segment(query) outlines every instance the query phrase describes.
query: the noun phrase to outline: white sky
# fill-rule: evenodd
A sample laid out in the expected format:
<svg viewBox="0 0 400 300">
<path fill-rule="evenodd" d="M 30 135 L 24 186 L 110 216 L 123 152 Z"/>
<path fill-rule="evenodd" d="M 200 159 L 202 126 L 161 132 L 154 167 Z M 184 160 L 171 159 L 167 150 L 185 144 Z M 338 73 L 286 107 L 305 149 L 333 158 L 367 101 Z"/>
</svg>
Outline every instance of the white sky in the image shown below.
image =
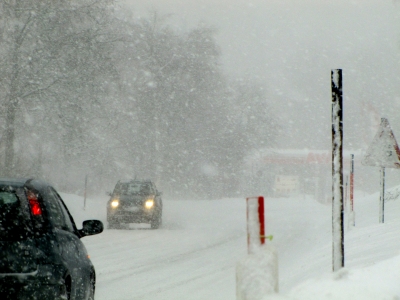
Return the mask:
<svg viewBox="0 0 400 300">
<path fill-rule="evenodd" d="M 344 73 L 344 95 L 351 103 L 345 113 L 352 120 L 359 110 L 361 101 L 372 101 L 382 115 L 394 120 L 396 116 L 393 112 L 400 107 L 398 81 L 400 54 L 400 5 L 391 0 L 330 1 L 326 0 L 255 0 L 251 1 L 239 0 L 174 0 L 122 0 L 134 9 L 136 15 L 144 15 L 151 9 L 155 9 L 161 13 L 171 13 L 174 24 L 184 30 L 203 22 L 219 29 L 217 39 L 222 51 L 222 62 L 227 72 L 234 77 L 249 76 L 266 85 L 270 93 L 277 96 L 272 101 L 277 113 L 283 120 L 287 120 L 282 139 L 281 148 L 306 147 L 315 136 L 315 125 L 298 118 L 302 116 L 313 118 L 319 123 L 326 122 L 326 131 L 319 131 L 321 139 L 321 148 L 329 147 L 330 139 L 329 123 L 330 115 L 330 69 L 342 68 Z M 400 124 L 391 122 L 395 132 L 400 131 Z M 288 135 L 294 132 L 298 139 Z"/>
<path fill-rule="evenodd" d="M 198 1 L 192 0 L 123 0 L 128 3 L 137 14 L 144 14 L 151 9 L 175 15 L 171 18 L 183 28 L 195 25 L 202 21 L 210 25 L 216 26 L 220 31 L 219 37 L 226 64 L 231 69 L 238 65 L 250 72 L 265 73 L 269 66 L 284 66 L 284 59 L 289 60 L 296 51 L 305 54 L 309 51 L 327 55 L 354 50 L 355 53 L 359 47 L 376 45 L 378 43 L 382 50 L 396 46 L 398 41 L 396 25 L 397 9 L 391 0 L 359 1 L 335 1 L 319 0 L 297 1 L 293 0 L 269 1 L 251 1 L 235 0 L 225 1 L 217 0 L 213 1 L 209 0 Z M 325 60 L 339 65 L 345 63 L 339 58 L 331 56 Z M 307 65 L 306 58 L 296 55 L 296 62 Z"/>
</svg>

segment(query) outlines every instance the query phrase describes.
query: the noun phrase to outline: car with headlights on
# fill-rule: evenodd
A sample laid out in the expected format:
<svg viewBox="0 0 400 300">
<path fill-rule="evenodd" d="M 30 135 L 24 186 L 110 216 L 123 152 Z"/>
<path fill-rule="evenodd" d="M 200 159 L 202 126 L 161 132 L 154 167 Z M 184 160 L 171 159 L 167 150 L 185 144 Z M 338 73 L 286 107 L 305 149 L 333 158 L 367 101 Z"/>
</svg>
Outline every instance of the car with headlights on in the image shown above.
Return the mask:
<svg viewBox="0 0 400 300">
<path fill-rule="evenodd" d="M 119 228 L 124 224 L 133 223 L 149 223 L 152 229 L 158 229 L 162 222 L 162 203 L 161 192 L 158 191 L 154 182 L 150 180 L 143 180 L 136 179 L 128 181 L 118 181 L 113 191 L 110 195 L 110 199 L 107 203 L 107 215 L 108 229 Z"/>
<path fill-rule="evenodd" d="M 0 299 L 35 299 L 94 300 L 96 278 L 95 269 L 81 240 L 83 237 L 103 232 L 103 224 L 97 220 L 88 220 L 83 222 L 83 228 L 78 230 L 71 215 L 61 197 L 51 185 L 43 181 L 32 179 L 16 179 L 0 178 Z"/>
</svg>

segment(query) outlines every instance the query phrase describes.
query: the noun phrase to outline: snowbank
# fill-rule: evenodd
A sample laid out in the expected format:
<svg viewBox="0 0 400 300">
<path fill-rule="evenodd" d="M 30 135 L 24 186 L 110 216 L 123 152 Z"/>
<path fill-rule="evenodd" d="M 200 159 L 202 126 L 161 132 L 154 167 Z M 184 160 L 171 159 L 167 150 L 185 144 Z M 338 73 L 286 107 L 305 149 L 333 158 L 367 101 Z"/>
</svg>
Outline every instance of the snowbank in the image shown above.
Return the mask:
<svg viewBox="0 0 400 300">
<path fill-rule="evenodd" d="M 270 299 L 275 300 L 287 299 L 288 300 L 321 300 L 325 299 L 350 300 L 355 300 L 359 299 L 366 300 L 389 300 L 400 299 L 400 256 L 396 256 L 395 258 L 389 259 L 371 266 L 363 268 L 345 268 L 335 273 L 322 275 L 320 278 L 308 279 L 295 287 L 291 291 L 285 295 L 277 295 L 265 297 L 264 300 Z"/>
</svg>

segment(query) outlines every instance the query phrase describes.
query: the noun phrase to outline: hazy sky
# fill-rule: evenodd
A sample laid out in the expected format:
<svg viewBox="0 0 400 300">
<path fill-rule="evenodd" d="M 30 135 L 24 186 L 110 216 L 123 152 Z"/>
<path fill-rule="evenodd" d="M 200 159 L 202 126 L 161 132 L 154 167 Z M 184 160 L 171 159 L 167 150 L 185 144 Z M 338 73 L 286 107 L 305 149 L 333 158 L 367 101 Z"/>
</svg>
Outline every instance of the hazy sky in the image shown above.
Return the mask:
<svg viewBox="0 0 400 300">
<path fill-rule="evenodd" d="M 161 13 L 172 13 L 171 22 L 179 28 L 186 30 L 202 22 L 219 29 L 217 39 L 222 51 L 222 62 L 227 72 L 233 77 L 250 76 L 267 87 L 271 96 L 270 105 L 275 109 L 278 116 L 285 121 L 280 147 L 289 148 L 304 148 L 317 138 L 321 140 L 321 147 L 330 147 L 330 69 L 342 68 L 344 73 L 344 85 L 345 113 L 348 135 L 365 135 L 360 131 L 365 131 L 364 123 L 360 121 L 362 110 L 362 102 L 367 101 L 372 103 L 381 115 L 387 116 L 389 120 L 397 118 L 396 109 L 400 109 L 400 83 L 398 74 L 400 58 L 400 5 L 391 0 L 361 0 L 357 1 L 345 0 L 255 0 L 251 1 L 235 0 L 124 0 L 134 11 L 136 15 L 146 14 L 150 9 L 155 9 Z M 392 125 L 397 131 L 400 138 L 400 124 L 393 120 Z"/>
<path fill-rule="evenodd" d="M 321 58 L 328 54 L 337 55 L 328 57 L 324 60 L 332 64 L 341 64 L 345 63 L 338 57 L 342 53 L 353 51 L 358 53 L 362 47 L 379 45 L 384 50 L 398 44 L 398 29 L 393 27 L 397 25 L 398 10 L 391 0 L 334 1 L 322 0 L 255 0 L 251 1 L 237 0 L 122 0 L 131 6 L 135 13 L 140 15 L 145 14 L 151 9 L 155 9 L 163 13 L 172 13 L 171 19 L 179 26 L 183 28 L 189 28 L 201 22 L 219 28 L 219 40 L 223 51 L 225 64 L 231 68 L 238 65 L 250 72 L 264 72 L 272 66 L 285 64 L 285 59 L 290 59 L 294 53 L 298 65 L 307 61 L 307 52 L 319 51 Z M 243 71 L 236 67 L 239 73 Z M 303 57 L 298 56 L 303 53 Z"/>
</svg>

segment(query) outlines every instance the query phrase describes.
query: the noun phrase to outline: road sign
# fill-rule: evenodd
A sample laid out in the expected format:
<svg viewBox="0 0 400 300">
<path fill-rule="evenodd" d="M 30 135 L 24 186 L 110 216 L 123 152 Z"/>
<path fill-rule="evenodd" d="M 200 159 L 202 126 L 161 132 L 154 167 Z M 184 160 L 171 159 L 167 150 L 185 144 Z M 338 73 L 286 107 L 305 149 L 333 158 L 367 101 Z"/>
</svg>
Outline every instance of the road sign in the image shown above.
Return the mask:
<svg viewBox="0 0 400 300">
<path fill-rule="evenodd" d="M 300 183 L 299 180 L 299 176 L 280 175 L 276 175 L 275 177 L 274 192 L 275 196 L 279 197 L 280 196 L 287 196 L 294 195 L 299 193 L 299 187 Z"/>
<path fill-rule="evenodd" d="M 400 168 L 400 150 L 390 125 L 386 118 L 382 118 L 380 126 L 378 131 L 368 149 L 362 162 L 363 165 L 370 166 L 375 166 L 387 168 Z"/>
<path fill-rule="evenodd" d="M 367 151 L 363 161 L 361 162 L 365 165 L 370 166 L 376 166 L 380 167 L 380 189 L 379 212 L 379 223 L 384 223 L 384 211 L 385 201 L 384 197 L 385 193 L 385 168 L 400 168 L 400 150 L 390 125 L 386 118 L 381 118 L 381 123 L 379 129 Z"/>
</svg>

